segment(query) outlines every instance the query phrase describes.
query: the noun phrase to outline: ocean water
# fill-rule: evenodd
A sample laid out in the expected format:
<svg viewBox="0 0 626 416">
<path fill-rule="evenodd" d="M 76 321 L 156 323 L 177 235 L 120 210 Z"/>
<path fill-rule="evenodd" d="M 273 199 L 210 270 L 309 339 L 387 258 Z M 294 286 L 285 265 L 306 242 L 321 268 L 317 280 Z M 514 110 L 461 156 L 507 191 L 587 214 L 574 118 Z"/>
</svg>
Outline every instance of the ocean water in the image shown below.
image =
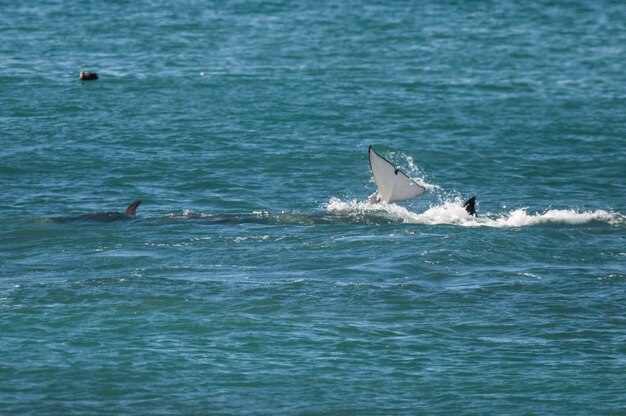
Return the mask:
<svg viewBox="0 0 626 416">
<path fill-rule="evenodd" d="M 626 3 L 618 1 L 440 1 L 203 2 L 190 0 L 84 1 L 77 3 L 57 1 L 0 2 L 0 415 L 312 414 L 371 415 L 456 414 L 625 414 L 626 406 Z M 369 144 L 428 190 L 419 198 L 384 206 L 365 202 L 376 189 L 366 156 Z M 135 198 L 143 201 L 134 219 L 111 222 L 78 218 L 90 212 L 123 211 Z M 460 204 L 475 194 L 478 216 L 470 217 Z M 99 81 L 79 82 L 80 70 L 99 72 Z"/>
</svg>

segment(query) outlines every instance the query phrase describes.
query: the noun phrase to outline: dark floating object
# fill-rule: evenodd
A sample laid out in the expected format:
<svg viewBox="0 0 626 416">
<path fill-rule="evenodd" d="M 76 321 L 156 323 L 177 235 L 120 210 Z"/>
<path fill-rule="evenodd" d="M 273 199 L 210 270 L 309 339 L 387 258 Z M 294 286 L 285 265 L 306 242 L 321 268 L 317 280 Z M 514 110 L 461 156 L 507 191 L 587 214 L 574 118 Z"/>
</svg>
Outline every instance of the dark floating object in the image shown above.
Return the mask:
<svg viewBox="0 0 626 416">
<path fill-rule="evenodd" d="M 79 80 L 84 81 L 98 80 L 98 74 L 94 72 L 85 71 L 81 71 L 79 75 Z"/>
</svg>

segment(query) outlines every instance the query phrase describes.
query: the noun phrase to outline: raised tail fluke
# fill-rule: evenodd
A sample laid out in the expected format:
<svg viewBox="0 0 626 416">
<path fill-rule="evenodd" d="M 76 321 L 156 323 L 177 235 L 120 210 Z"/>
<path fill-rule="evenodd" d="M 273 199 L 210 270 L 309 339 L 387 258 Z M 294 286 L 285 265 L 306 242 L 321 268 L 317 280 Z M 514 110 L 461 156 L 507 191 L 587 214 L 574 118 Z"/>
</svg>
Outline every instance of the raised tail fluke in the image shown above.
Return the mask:
<svg viewBox="0 0 626 416">
<path fill-rule="evenodd" d="M 400 170 L 396 168 L 393 164 L 375 152 L 370 145 L 368 151 L 371 170 L 377 187 L 378 199 L 383 202 L 388 203 L 395 201 L 407 200 L 422 194 L 426 189 L 417 183 Z"/>
<path fill-rule="evenodd" d="M 476 216 L 476 212 L 475 207 L 476 197 L 472 197 L 466 201 L 463 205 L 463 206 L 468 213 L 473 216 Z"/>
<path fill-rule="evenodd" d="M 141 204 L 141 200 L 136 200 L 129 205 L 124 212 L 124 215 L 129 216 L 135 216 L 137 207 Z"/>
</svg>

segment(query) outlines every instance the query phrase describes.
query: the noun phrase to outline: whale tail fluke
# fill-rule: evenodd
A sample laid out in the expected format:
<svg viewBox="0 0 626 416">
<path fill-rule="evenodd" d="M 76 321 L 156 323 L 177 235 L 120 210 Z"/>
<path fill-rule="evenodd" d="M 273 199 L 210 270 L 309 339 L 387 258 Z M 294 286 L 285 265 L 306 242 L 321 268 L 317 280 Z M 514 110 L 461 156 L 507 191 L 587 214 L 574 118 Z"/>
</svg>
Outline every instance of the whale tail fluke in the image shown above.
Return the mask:
<svg viewBox="0 0 626 416">
<path fill-rule="evenodd" d="M 468 213 L 473 216 L 477 216 L 476 215 L 475 205 L 476 197 L 472 197 L 466 201 L 463 205 L 463 206 Z"/>
<path fill-rule="evenodd" d="M 370 166 L 377 188 L 377 195 L 374 202 L 381 202 L 390 203 L 394 201 L 399 201 L 411 199 L 424 193 L 425 188 L 417 183 L 396 167 L 390 162 L 375 152 L 371 145 L 368 150 Z"/>
<path fill-rule="evenodd" d="M 135 216 L 137 207 L 141 204 L 141 200 L 136 200 L 129 205 L 124 212 L 124 215 L 129 216 Z"/>
</svg>

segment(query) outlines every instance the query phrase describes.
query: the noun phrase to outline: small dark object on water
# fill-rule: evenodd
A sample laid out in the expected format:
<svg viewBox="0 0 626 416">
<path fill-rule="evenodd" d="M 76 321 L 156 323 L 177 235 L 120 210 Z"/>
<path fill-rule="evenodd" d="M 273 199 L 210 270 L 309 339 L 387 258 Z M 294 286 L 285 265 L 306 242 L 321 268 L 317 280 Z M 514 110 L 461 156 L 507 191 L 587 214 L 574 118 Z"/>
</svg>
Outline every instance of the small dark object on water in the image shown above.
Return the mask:
<svg viewBox="0 0 626 416">
<path fill-rule="evenodd" d="M 94 72 L 85 71 L 81 71 L 79 75 L 79 80 L 83 81 L 98 80 L 98 74 Z"/>
</svg>

